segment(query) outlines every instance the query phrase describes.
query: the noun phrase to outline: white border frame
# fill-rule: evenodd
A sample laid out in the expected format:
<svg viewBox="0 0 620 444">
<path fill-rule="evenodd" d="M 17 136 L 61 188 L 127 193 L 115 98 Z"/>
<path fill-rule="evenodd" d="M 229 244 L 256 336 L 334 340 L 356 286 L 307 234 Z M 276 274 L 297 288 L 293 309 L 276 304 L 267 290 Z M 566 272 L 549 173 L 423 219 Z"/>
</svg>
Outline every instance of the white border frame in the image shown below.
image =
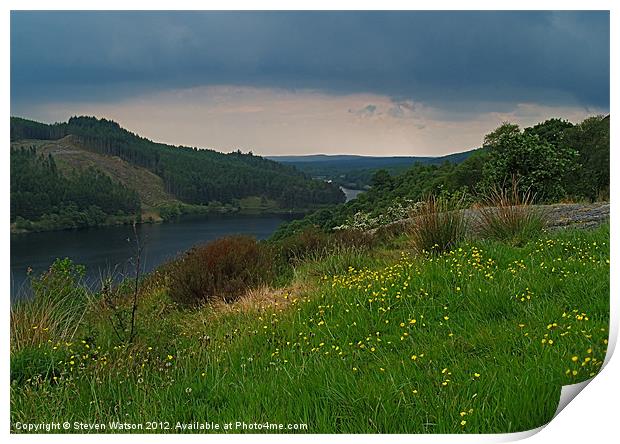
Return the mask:
<svg viewBox="0 0 620 444">
<path fill-rule="evenodd" d="M 3 141 L 8 144 L 10 129 L 10 10 L 66 9 L 99 10 L 136 10 L 145 9 L 178 10 L 286 9 L 291 10 L 321 9 L 330 10 L 381 10 L 385 9 L 448 10 L 472 9 L 477 10 L 611 10 L 611 67 L 610 114 L 618 100 L 617 80 L 620 74 L 618 67 L 620 16 L 618 2 L 598 0 L 583 1 L 569 0 L 530 0 L 493 2 L 476 0 L 465 2 L 436 0 L 432 2 L 411 2 L 391 0 L 375 1 L 338 2 L 325 0 L 301 1 L 266 0 L 261 2 L 234 0 L 211 2 L 180 0 L 173 2 L 124 0 L 92 1 L 87 4 L 76 0 L 44 1 L 40 0 L 26 1 L 9 0 L 2 3 L 0 51 L 4 62 L 0 71 L 4 116 L 1 124 Z M 620 401 L 620 366 L 618 358 L 611 360 L 618 333 L 618 299 L 612 297 L 609 349 L 605 366 L 599 375 L 593 379 L 577 400 L 569 403 L 548 426 L 524 433 L 497 435 L 390 435 L 388 439 L 395 442 L 498 442 L 511 441 L 531 436 L 531 442 L 559 441 L 563 443 L 605 441 L 618 430 L 616 410 Z M 5 146 L 0 176 L 3 182 L 2 205 L 5 228 L 1 241 L 3 270 L 0 288 L 8 289 L 10 285 L 9 272 L 10 252 L 9 221 L 9 149 Z M 359 442 L 379 442 L 387 437 L 378 435 L 252 435 L 251 440 L 258 442 L 313 442 L 318 438 L 337 443 L 352 440 Z M 10 435 L 9 440 L 17 442 L 35 442 L 43 439 L 47 442 L 80 443 L 84 440 L 100 442 L 106 439 L 106 435 Z M 206 437 L 199 435 L 139 435 L 142 442 L 156 442 L 169 438 L 191 442 L 224 441 L 240 442 L 249 438 L 238 435 L 213 435 Z M 617 220 L 616 206 L 611 205 L 612 230 L 611 235 L 611 295 L 618 295 L 618 287 Z M 618 126 L 614 117 L 611 122 L 611 198 L 615 203 L 618 198 L 618 183 L 613 173 L 620 170 L 618 154 L 614 150 L 618 148 Z M 9 360 L 5 358 L 2 362 L 2 375 L 5 382 L 0 388 L 0 405 L 4 414 L 3 431 L 9 435 Z M 9 357 L 9 317 L 10 299 L 7 292 L 4 297 L 3 338 L 1 345 L 2 356 Z M 114 439 L 120 442 L 131 442 L 137 438 L 132 435 L 117 435 Z"/>
</svg>

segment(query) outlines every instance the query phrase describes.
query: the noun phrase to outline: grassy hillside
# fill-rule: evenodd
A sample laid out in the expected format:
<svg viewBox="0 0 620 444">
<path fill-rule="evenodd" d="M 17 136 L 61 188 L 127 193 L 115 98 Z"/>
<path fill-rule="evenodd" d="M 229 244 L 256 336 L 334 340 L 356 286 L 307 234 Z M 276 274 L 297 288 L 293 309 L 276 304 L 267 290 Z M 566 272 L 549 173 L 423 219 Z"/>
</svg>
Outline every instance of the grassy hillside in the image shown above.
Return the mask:
<svg viewBox="0 0 620 444">
<path fill-rule="evenodd" d="M 76 280 L 80 272 L 65 263 L 56 267 L 56 277 L 47 275 L 42 282 L 70 290 L 63 292 L 74 302 L 68 306 L 61 302 L 46 305 L 47 317 L 37 317 L 36 304 L 15 307 L 12 315 L 11 381 L 11 422 L 111 422 L 143 423 L 144 430 L 157 432 L 205 431 L 181 426 L 206 420 L 217 423 L 306 424 L 307 428 L 284 430 L 286 432 L 330 433 L 505 433 L 531 429 L 550 421 L 558 402 L 562 385 L 588 380 L 600 370 L 607 348 L 609 322 L 609 225 L 594 230 L 566 230 L 535 237 L 521 247 L 474 237 L 439 255 L 416 254 L 403 233 L 394 239 L 298 255 L 287 285 L 277 290 L 259 285 L 236 301 L 182 307 L 173 299 L 175 288 L 168 274 L 178 269 L 161 269 L 142 283 L 136 337 L 130 344 L 116 328 L 132 292 L 106 303 L 106 294 L 85 297 Z M 156 430 L 147 430 L 144 421 L 157 421 Z M 49 314 L 62 309 L 64 322 Z"/>
</svg>

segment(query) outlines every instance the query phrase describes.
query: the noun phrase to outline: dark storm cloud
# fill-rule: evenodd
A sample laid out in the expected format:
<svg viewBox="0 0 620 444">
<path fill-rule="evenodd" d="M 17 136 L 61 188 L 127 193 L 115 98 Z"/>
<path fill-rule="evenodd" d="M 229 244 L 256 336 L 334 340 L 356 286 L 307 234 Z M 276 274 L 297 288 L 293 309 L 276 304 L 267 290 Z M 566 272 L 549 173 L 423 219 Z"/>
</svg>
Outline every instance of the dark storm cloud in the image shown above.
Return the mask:
<svg viewBox="0 0 620 444">
<path fill-rule="evenodd" d="M 411 100 L 460 107 L 471 110 L 490 104 L 530 101 L 549 104 L 576 104 L 607 109 L 609 105 L 609 14 L 604 12 L 265 12 L 259 13 L 223 12 L 11 12 L 11 88 L 13 105 L 57 101 L 106 100 L 165 89 L 205 85 L 226 84 L 294 89 L 317 89 L 333 94 L 367 92 L 389 95 L 399 104 Z"/>
</svg>

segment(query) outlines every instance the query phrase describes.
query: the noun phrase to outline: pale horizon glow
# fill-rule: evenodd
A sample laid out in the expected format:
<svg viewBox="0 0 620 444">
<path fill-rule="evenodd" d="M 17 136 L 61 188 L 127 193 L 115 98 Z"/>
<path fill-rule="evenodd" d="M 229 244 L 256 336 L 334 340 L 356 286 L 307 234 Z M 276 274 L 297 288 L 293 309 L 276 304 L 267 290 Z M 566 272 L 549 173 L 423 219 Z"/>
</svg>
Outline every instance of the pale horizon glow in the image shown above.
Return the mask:
<svg viewBox="0 0 620 444">
<path fill-rule="evenodd" d="M 190 88 L 181 88 L 134 96 L 112 102 L 55 102 L 40 104 L 16 111 L 12 115 L 48 122 L 65 121 L 73 115 L 92 115 L 114 120 L 126 129 L 157 142 L 211 149 L 228 152 L 239 149 L 264 156 L 282 155 L 347 154 L 374 156 L 439 156 L 468 150 L 481 146 L 484 136 L 505 121 L 527 127 L 553 117 L 563 118 L 576 123 L 591 115 L 606 114 L 605 110 L 575 106 L 552 106 L 533 103 L 499 104 L 501 111 L 461 112 L 446 110 L 409 100 L 397 101 L 385 95 L 368 93 L 350 94 L 328 94 L 315 90 L 295 90 L 223 85 Z"/>
</svg>

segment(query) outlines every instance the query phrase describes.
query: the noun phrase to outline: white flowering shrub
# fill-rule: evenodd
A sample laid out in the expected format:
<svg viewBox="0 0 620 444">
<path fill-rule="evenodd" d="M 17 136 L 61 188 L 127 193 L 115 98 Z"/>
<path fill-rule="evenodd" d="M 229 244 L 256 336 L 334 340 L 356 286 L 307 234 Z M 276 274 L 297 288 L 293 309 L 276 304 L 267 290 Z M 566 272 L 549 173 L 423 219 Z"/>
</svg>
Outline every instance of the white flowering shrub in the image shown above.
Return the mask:
<svg viewBox="0 0 620 444">
<path fill-rule="evenodd" d="M 415 201 L 411 199 L 404 199 L 401 201 L 397 201 L 387 208 L 383 213 L 373 217 L 369 212 L 357 212 L 342 225 L 333 228 L 335 230 L 344 230 L 348 229 L 369 230 L 408 218 L 410 213 L 418 210 L 424 203 Z"/>
</svg>

